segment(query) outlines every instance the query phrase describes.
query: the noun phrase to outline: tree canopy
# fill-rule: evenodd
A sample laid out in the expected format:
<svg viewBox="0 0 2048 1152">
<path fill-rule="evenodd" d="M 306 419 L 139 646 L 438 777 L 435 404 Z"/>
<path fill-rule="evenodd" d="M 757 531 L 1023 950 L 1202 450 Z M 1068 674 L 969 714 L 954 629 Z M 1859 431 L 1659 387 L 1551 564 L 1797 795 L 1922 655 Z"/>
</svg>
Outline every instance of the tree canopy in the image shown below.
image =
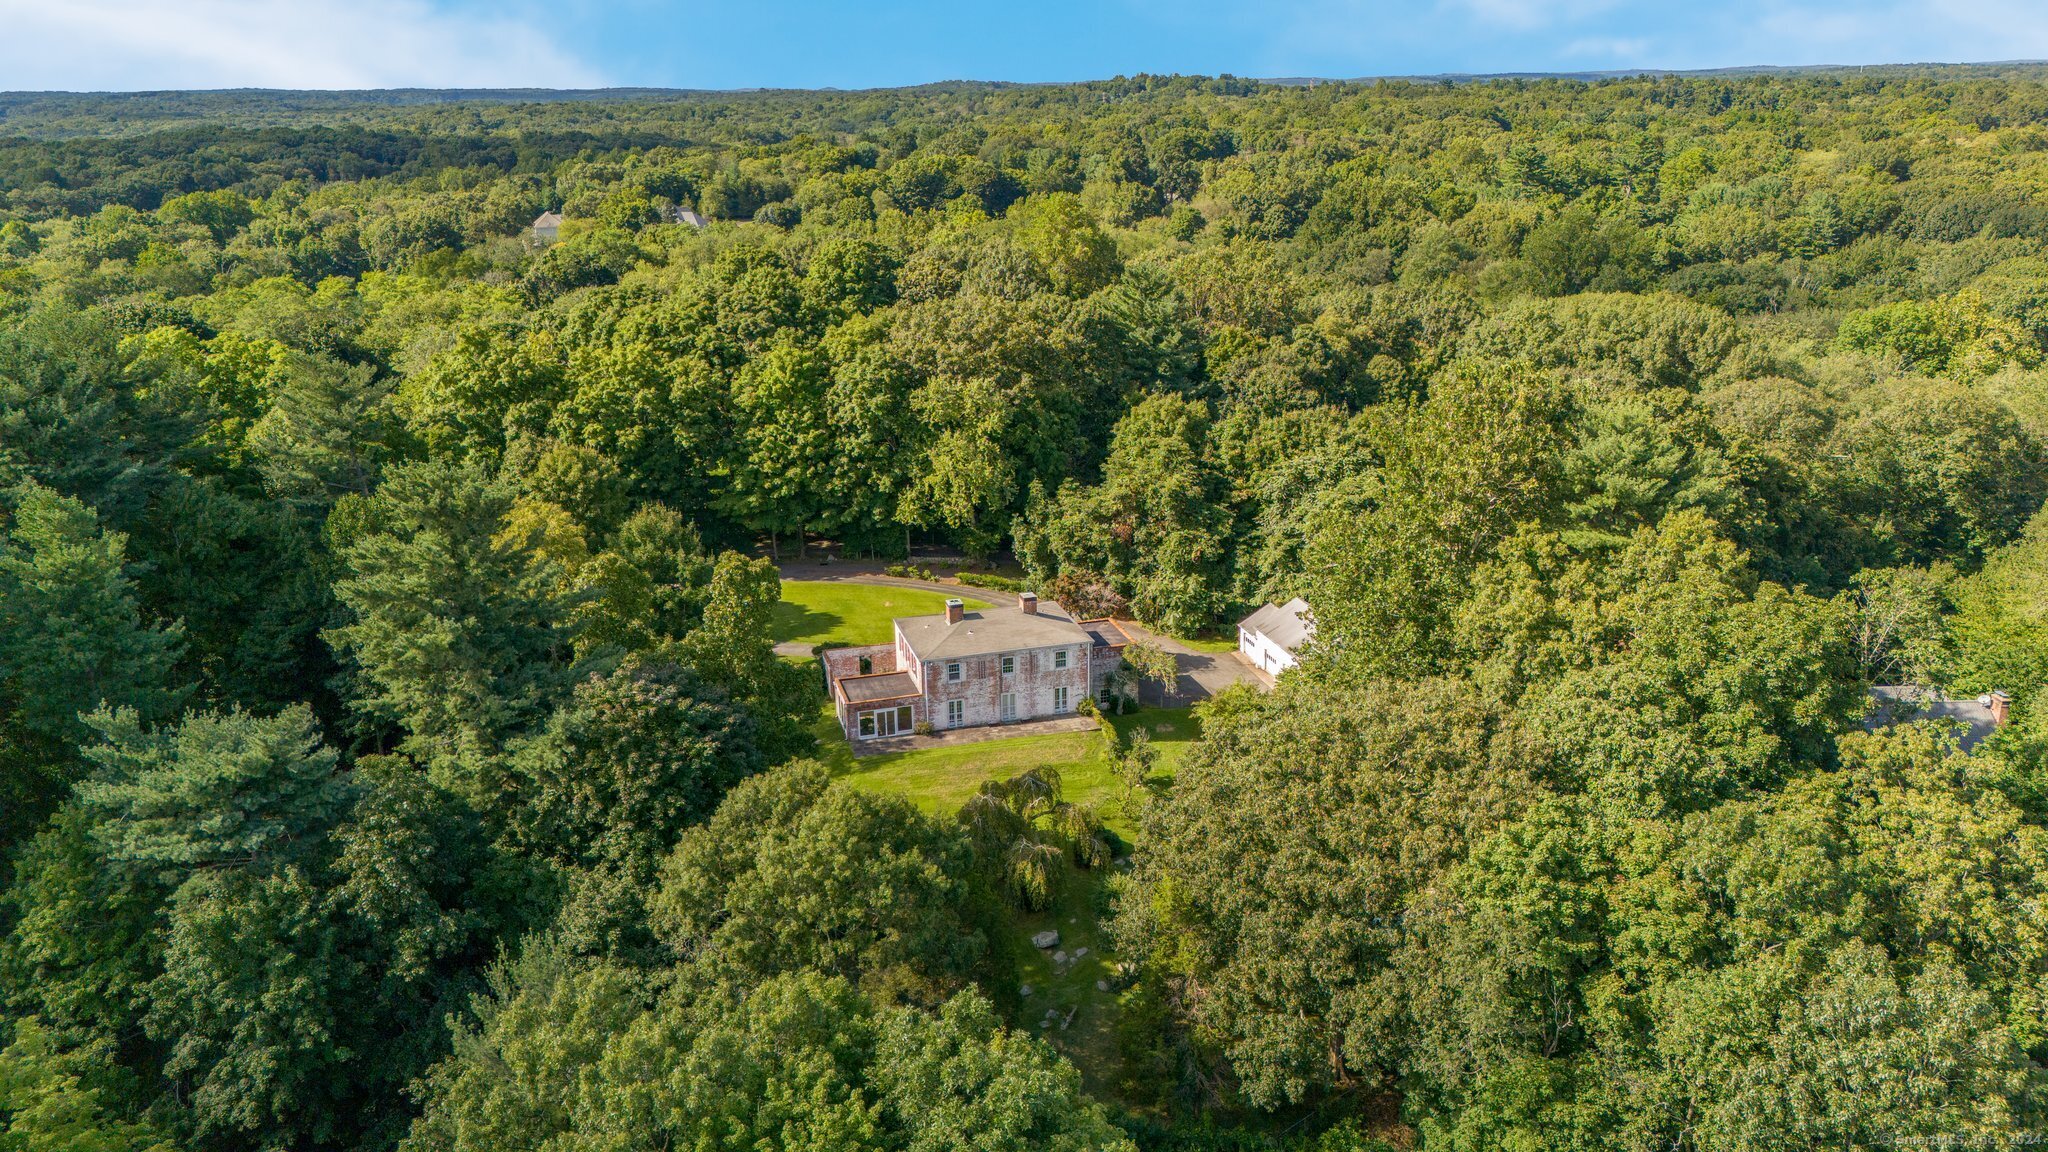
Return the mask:
<svg viewBox="0 0 2048 1152">
<path fill-rule="evenodd" d="M 206 1152 L 597 1149 L 1736 1150 L 2024 1142 L 2048 1123 L 2048 774 L 2048 68 L 2005 65 L 1291 84 L 1186 75 L 856 92 L 0 94 L 0 1149 Z M 818 653 L 790 640 L 782 580 L 821 564 L 932 563 L 1135 625 L 1120 664 L 1091 686 L 1111 733 L 941 749 L 947 778 L 884 791 L 894 759 L 853 758 L 825 719 Z M 1313 631 L 1275 686 L 1221 692 L 1182 718 L 1146 682 L 1200 695 L 1246 614 L 1301 597 Z M 1870 709 L 1874 684 L 1979 722 Z M 1038 1017 L 1052 987 L 1092 999 L 1096 1018 Z"/>
</svg>

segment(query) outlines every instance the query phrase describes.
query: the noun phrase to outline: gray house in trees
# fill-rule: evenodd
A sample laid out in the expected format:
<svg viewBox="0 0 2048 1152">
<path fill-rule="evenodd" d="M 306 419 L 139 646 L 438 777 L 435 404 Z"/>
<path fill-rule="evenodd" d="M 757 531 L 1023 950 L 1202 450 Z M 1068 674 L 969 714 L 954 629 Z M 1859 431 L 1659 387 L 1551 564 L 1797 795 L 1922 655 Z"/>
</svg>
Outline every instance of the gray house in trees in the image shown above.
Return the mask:
<svg viewBox="0 0 2048 1152">
<path fill-rule="evenodd" d="M 1956 727 L 1959 747 L 1966 752 L 2005 724 L 2009 714 L 2010 696 L 1998 689 L 1973 698 L 1953 700 L 1938 690 L 1920 685 L 1874 686 L 1870 691 L 1870 706 L 1865 723 L 1866 730 L 1925 720 L 1949 723 Z"/>
</svg>

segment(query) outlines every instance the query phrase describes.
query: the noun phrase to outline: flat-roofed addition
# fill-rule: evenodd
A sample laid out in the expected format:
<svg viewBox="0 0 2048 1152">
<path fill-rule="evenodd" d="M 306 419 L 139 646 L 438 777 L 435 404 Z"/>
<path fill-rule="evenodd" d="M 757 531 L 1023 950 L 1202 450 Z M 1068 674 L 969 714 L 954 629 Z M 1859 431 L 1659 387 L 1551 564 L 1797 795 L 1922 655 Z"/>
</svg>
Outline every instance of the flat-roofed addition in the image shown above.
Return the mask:
<svg viewBox="0 0 2048 1152">
<path fill-rule="evenodd" d="M 1088 634 L 1095 648 L 1122 649 L 1130 642 L 1130 637 L 1114 620 L 1103 618 L 1082 621 L 1079 626 Z"/>
<path fill-rule="evenodd" d="M 837 683 L 842 694 L 848 703 L 860 704 L 916 697 L 919 693 L 911 676 L 903 671 L 872 675 L 841 678 Z"/>
</svg>

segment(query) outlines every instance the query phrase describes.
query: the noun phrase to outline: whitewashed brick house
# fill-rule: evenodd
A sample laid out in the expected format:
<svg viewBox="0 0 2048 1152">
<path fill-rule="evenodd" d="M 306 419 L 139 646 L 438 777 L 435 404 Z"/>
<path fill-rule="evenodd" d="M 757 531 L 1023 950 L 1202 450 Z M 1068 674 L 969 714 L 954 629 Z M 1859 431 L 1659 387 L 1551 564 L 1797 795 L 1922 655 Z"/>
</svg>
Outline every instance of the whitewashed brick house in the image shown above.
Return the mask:
<svg viewBox="0 0 2048 1152">
<path fill-rule="evenodd" d="M 842 729 L 854 743 L 905 734 L 928 722 L 936 730 L 1012 723 L 1073 713 L 1082 699 L 1098 691 L 1120 662 L 1127 635 L 1111 620 L 1077 621 L 1061 607 L 1026 592 L 1018 607 L 967 611 L 959 599 L 948 600 L 945 613 L 894 619 L 894 640 L 889 644 L 827 650 L 823 657 L 827 682 Z"/>
</svg>

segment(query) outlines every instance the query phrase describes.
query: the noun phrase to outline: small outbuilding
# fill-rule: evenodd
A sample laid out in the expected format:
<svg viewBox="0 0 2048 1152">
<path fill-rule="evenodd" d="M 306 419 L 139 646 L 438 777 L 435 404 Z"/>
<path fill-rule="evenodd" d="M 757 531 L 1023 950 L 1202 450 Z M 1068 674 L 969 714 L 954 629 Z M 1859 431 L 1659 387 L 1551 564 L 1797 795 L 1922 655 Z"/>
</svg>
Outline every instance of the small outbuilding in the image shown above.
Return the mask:
<svg viewBox="0 0 2048 1152">
<path fill-rule="evenodd" d="M 538 241 L 549 243 L 555 242 L 559 237 L 559 231 L 564 219 L 558 212 L 550 211 L 543 213 L 536 217 L 531 226 L 533 238 Z"/>
<path fill-rule="evenodd" d="M 1299 652 L 1313 634 L 1313 620 L 1307 603 L 1298 597 L 1283 605 L 1267 604 L 1239 623 L 1239 652 L 1249 663 L 1270 675 L 1276 676 L 1297 665 Z"/>
</svg>

